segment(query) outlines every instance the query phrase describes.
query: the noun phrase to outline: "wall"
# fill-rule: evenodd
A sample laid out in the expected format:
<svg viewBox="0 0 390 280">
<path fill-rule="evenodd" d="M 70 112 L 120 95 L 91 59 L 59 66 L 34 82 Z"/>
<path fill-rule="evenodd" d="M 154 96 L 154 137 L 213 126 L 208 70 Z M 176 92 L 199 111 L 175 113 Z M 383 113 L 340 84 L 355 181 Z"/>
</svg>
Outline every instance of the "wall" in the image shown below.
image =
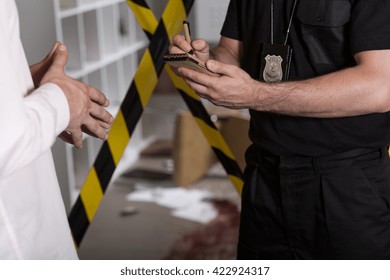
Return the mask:
<svg viewBox="0 0 390 280">
<path fill-rule="evenodd" d="M 31 64 L 40 61 L 50 50 L 56 39 L 55 30 L 54 12 L 53 5 L 53 1 L 45 0 L 16 0 L 16 2 L 19 12 L 21 38 L 29 64 Z"/>
<path fill-rule="evenodd" d="M 53 1 L 47 0 L 16 0 L 19 11 L 21 26 L 21 38 L 26 51 L 27 58 L 30 64 L 38 61 L 44 57 L 50 50 L 56 39 L 55 33 Z M 191 21 L 191 30 L 193 34 L 193 38 L 201 37 L 213 44 L 218 43 L 220 29 L 223 22 L 229 0 L 195 0 L 194 5 L 189 17 Z M 147 2 L 150 6 L 159 20 L 168 0 L 147 0 Z"/>
<path fill-rule="evenodd" d="M 153 11 L 157 19 L 160 19 L 163 12 L 165 8 L 167 3 L 168 3 L 168 0 L 157 0 L 159 1 L 153 0 L 146 0 L 147 3 Z M 198 0 L 194 0 L 196 1 Z"/>
<path fill-rule="evenodd" d="M 225 17 L 228 8 L 229 0 L 195 0 L 194 4 L 189 16 L 189 19 L 191 23 L 191 30 L 193 39 L 200 38 L 205 39 L 212 47 L 218 43 L 220 37 L 220 33 Z"/>
</svg>

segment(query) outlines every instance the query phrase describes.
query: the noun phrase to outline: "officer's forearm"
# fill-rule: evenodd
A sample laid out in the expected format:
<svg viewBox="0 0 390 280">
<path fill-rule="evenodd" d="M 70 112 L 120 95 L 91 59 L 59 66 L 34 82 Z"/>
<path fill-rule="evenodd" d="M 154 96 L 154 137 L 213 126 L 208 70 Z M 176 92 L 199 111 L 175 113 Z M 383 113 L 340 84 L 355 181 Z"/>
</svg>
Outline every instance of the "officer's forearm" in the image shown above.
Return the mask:
<svg viewBox="0 0 390 280">
<path fill-rule="evenodd" d="M 390 58 L 389 51 L 375 51 L 363 53 L 357 58 L 358 66 L 311 79 L 301 81 L 285 82 L 273 84 L 255 83 L 256 92 L 253 109 L 261 111 L 266 111 L 290 115 L 322 118 L 329 117 L 341 117 L 361 115 L 373 113 L 380 113 L 390 111 L 390 88 L 389 71 Z"/>
</svg>

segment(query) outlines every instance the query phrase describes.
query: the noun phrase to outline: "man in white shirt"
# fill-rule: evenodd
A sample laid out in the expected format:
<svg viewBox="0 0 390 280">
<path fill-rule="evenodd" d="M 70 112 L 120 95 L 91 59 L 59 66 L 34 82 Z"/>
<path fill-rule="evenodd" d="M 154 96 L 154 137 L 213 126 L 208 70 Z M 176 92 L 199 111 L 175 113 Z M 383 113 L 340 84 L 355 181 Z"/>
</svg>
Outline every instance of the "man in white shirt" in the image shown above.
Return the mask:
<svg viewBox="0 0 390 280">
<path fill-rule="evenodd" d="M 65 46 L 57 42 L 48 56 L 41 62 L 32 66 L 30 71 L 20 39 L 18 14 L 14 0 L 1 0 L 0 5 L 0 122 L 1 126 L 0 143 L 0 259 L 77 259 L 55 171 L 50 149 L 57 135 L 78 148 L 82 147 L 82 131 L 105 140 L 107 136 L 107 130 L 111 125 L 113 118 L 103 107 L 108 106 L 108 101 L 102 93 L 91 87 L 65 75 L 64 68 L 67 62 L 67 51 Z"/>
</svg>

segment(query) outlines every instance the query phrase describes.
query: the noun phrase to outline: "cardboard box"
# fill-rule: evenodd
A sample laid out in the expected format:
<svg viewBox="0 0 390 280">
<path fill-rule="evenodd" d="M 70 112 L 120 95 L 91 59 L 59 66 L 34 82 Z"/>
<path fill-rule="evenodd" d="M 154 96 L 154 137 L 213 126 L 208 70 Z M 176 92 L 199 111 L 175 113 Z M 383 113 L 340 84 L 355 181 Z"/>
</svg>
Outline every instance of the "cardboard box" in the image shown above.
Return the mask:
<svg viewBox="0 0 390 280">
<path fill-rule="evenodd" d="M 173 180 L 177 186 L 186 186 L 203 176 L 207 171 L 217 160 L 215 155 L 207 141 L 190 112 L 184 111 L 186 112 L 179 113 L 177 117 L 175 133 L 174 132 L 173 151 L 174 169 Z"/>
<path fill-rule="evenodd" d="M 220 127 L 221 133 L 231 150 L 236 159 L 236 161 L 240 167 L 243 172 L 246 165 L 245 160 L 245 152 L 251 143 L 248 135 L 249 127 L 249 120 L 244 118 L 237 115 L 230 116 L 226 116 L 220 119 Z"/>
<path fill-rule="evenodd" d="M 205 175 L 212 165 L 218 161 L 214 153 L 190 112 L 184 111 L 177 116 L 173 147 L 173 158 L 175 167 L 173 177 L 174 183 L 178 186 L 186 186 L 199 179 Z M 226 114 L 218 118 L 217 125 L 220 129 L 222 135 L 229 146 L 238 164 L 242 170 L 245 168 L 245 160 L 244 155 L 247 148 L 251 143 L 248 136 L 249 120 L 235 113 L 230 116 Z"/>
</svg>

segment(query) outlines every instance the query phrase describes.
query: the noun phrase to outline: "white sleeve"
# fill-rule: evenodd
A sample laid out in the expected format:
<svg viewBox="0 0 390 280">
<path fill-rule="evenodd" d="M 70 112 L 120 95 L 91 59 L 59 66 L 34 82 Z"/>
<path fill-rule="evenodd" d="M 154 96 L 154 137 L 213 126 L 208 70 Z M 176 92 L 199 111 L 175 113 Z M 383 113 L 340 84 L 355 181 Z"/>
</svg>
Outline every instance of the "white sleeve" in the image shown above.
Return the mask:
<svg viewBox="0 0 390 280">
<path fill-rule="evenodd" d="M 65 96 L 61 89 L 55 84 L 45 84 L 27 96 L 31 79 L 30 73 L 20 41 L 15 18 L 7 17 L 6 11 L 1 11 L 2 19 L 0 19 L 0 130 L 0 178 L 8 175 L 29 164 L 43 152 L 48 150 L 54 142 L 57 135 L 67 127 L 70 118 L 69 107 Z"/>
<path fill-rule="evenodd" d="M 29 97 L 19 98 L 12 98 L 18 95 L 11 91 L 5 92 L 0 89 L 0 96 L 2 101 L 0 105 L 0 122 L 2 130 L 1 136 L 0 155 L 0 178 L 5 176 L 27 165 L 41 154 L 41 153 L 50 149 L 55 140 L 56 136 L 62 132 L 67 127 L 69 120 L 69 110 L 67 101 L 61 89 L 54 84 L 46 84 L 35 90 Z M 8 92 L 8 96 L 3 96 Z"/>
</svg>

